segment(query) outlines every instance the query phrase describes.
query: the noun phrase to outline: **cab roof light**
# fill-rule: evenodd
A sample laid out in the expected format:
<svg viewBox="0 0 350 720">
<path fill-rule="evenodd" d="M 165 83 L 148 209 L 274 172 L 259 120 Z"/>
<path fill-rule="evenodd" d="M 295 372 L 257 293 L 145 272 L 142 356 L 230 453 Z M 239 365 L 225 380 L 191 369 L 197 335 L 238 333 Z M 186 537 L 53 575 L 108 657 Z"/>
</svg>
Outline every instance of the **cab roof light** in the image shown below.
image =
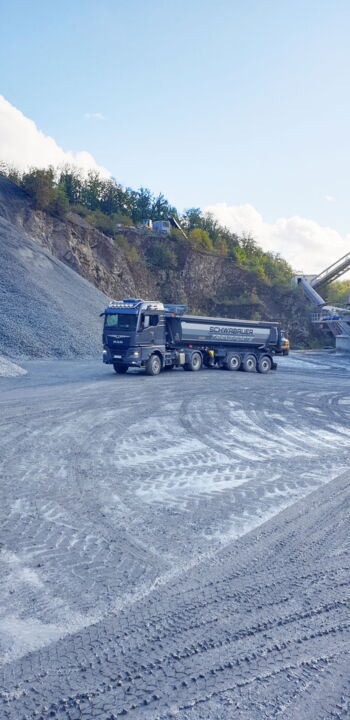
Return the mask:
<svg viewBox="0 0 350 720">
<path fill-rule="evenodd" d="M 109 308 L 135 308 L 139 307 L 145 310 L 150 311 L 164 311 L 164 307 L 163 303 L 156 301 L 146 301 L 141 299 L 137 299 L 127 298 L 129 299 L 117 300 L 111 300 L 109 304 Z"/>
<path fill-rule="evenodd" d="M 109 304 L 109 308 L 124 308 L 128 307 L 133 308 L 135 307 L 135 304 L 131 302 L 129 303 L 127 303 L 123 301 L 111 301 Z"/>
</svg>

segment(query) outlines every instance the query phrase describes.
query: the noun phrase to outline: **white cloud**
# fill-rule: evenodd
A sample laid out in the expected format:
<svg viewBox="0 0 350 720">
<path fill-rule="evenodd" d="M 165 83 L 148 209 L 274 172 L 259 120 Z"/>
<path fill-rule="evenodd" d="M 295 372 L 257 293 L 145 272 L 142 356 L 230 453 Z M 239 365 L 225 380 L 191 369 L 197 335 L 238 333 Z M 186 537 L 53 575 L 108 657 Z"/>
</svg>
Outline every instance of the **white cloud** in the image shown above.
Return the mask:
<svg viewBox="0 0 350 720">
<path fill-rule="evenodd" d="M 0 161 L 20 169 L 24 170 L 32 166 L 39 167 L 70 165 L 74 165 L 85 171 L 92 169 L 107 177 L 111 174 L 104 168 L 98 165 L 92 155 L 86 151 L 73 152 L 63 150 L 52 137 L 46 135 L 38 129 L 35 123 L 7 101 L 0 94 Z"/>
<path fill-rule="evenodd" d="M 324 199 L 328 202 L 335 202 L 336 200 L 336 198 L 334 196 L 330 195 L 325 195 Z"/>
<path fill-rule="evenodd" d="M 102 113 L 98 112 L 90 113 L 92 112 L 88 112 L 84 114 L 84 117 L 88 119 L 104 119 L 104 115 Z"/>
<path fill-rule="evenodd" d="M 306 273 L 317 273 L 350 251 L 350 235 L 342 236 L 334 229 L 322 226 L 315 221 L 297 216 L 289 218 L 278 218 L 274 223 L 267 223 L 259 212 L 251 205 L 230 206 L 225 203 L 219 203 L 205 208 L 205 212 L 211 212 L 217 219 L 221 223 L 237 234 L 250 233 L 261 247 L 268 251 L 277 252 L 292 265 L 295 270 L 300 270 Z"/>
</svg>

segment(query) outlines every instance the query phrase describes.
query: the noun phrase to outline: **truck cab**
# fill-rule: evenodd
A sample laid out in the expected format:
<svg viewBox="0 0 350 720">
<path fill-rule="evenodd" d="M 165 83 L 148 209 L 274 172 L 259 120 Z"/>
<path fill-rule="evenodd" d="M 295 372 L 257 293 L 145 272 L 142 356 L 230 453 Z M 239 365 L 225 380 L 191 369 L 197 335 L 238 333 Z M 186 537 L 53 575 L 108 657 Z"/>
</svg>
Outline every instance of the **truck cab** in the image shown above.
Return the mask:
<svg viewBox="0 0 350 720">
<path fill-rule="evenodd" d="M 103 363 L 113 364 L 116 373 L 125 373 L 129 367 L 144 367 L 152 354 L 157 354 L 161 362 L 165 352 L 166 339 L 165 334 L 165 313 L 163 304 L 158 302 L 150 302 L 134 299 L 128 299 L 121 301 L 112 301 L 109 306 L 104 312 L 103 345 Z"/>
</svg>

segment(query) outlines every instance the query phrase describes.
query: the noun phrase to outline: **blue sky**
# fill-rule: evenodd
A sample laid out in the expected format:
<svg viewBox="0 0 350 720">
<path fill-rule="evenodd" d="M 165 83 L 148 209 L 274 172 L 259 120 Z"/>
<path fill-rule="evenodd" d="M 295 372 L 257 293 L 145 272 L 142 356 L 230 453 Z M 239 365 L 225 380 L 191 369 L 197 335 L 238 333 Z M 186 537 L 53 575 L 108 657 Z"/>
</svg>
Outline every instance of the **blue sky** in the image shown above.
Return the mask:
<svg viewBox="0 0 350 720">
<path fill-rule="evenodd" d="M 133 187 L 148 186 L 156 193 L 161 191 L 180 209 L 192 206 L 253 206 L 267 224 L 274 224 L 277 218 L 301 217 L 331 228 L 345 238 L 350 231 L 348 187 L 350 141 L 349 136 L 350 3 L 346 0 L 292 0 L 172 0 L 73 0 L 56 3 L 39 0 L 7 2 L 0 0 L 1 26 L 0 63 L 1 95 L 66 150 L 87 150 L 122 183 Z M 85 114 L 103 114 L 103 119 Z"/>
</svg>

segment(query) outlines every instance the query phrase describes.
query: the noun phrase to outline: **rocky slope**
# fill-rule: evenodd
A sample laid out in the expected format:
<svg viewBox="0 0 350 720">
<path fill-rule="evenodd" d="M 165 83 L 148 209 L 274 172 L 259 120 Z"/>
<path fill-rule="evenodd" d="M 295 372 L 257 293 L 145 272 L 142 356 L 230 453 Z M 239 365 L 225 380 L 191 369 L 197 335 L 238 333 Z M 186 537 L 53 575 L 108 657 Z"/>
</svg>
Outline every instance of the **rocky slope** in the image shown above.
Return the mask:
<svg viewBox="0 0 350 720">
<path fill-rule="evenodd" d="M 4 178 L 0 178 L 0 214 L 21 232 L 25 232 L 35 242 L 109 296 L 114 297 L 147 297 L 172 302 L 183 302 L 188 304 L 191 311 L 246 318 L 257 317 L 282 321 L 289 333 L 293 344 L 307 345 L 313 336 L 304 302 L 292 292 L 269 286 L 226 257 L 179 246 L 176 240 L 157 236 L 131 228 L 123 228 L 115 239 L 105 235 L 94 228 L 78 215 L 70 213 L 63 221 L 40 211 L 33 211 L 26 195 L 16 186 Z M 177 269 L 156 269 L 149 260 L 153 246 L 162 241 L 176 251 Z M 129 251 L 134 248 L 133 256 Z"/>
</svg>

